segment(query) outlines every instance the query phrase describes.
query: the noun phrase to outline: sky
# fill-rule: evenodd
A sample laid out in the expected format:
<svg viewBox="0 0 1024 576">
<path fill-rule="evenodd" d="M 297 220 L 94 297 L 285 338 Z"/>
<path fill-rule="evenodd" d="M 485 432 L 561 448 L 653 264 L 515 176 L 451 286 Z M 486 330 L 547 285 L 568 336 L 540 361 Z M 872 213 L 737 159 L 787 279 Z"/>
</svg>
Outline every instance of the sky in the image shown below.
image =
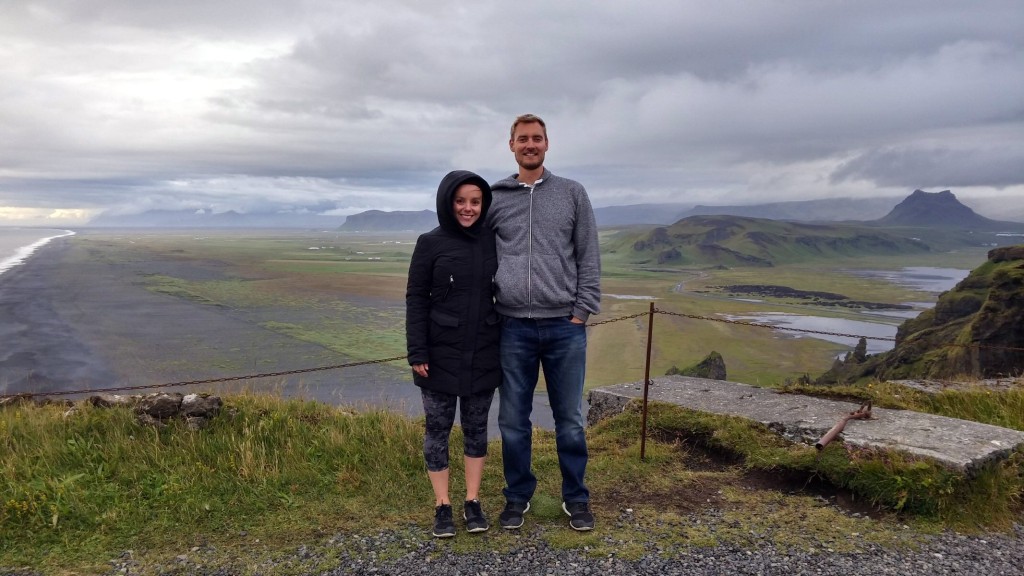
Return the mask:
<svg viewBox="0 0 1024 576">
<path fill-rule="evenodd" d="M 989 217 L 1024 211 L 1024 15 L 1020 0 L 857 0 L 604 1 L 294 0 L 0 0 L 0 225 L 82 225 L 95 215 L 170 210 L 351 214 L 368 210 L 433 209 L 437 183 L 449 169 L 470 169 L 493 181 L 516 172 L 507 134 L 516 114 L 535 113 L 547 121 L 550 147 L 545 164 L 553 173 L 583 182 L 595 206 L 669 202 L 727 205 L 848 197 L 905 197 L 915 190 L 952 191 L 964 204 L 987 207 Z"/>
</svg>

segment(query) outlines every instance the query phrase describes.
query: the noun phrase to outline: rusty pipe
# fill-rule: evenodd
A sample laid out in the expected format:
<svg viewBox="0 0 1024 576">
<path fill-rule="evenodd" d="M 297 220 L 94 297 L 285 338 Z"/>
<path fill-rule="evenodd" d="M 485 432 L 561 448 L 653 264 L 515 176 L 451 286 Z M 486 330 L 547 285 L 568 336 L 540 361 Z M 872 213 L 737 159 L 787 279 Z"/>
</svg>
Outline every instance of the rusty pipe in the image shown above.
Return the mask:
<svg viewBox="0 0 1024 576">
<path fill-rule="evenodd" d="M 816 449 L 820 451 L 839 435 L 844 429 L 848 421 L 854 419 L 867 419 L 871 418 L 871 412 L 872 402 L 869 400 L 861 405 L 859 409 L 844 416 L 824 435 L 815 443 Z"/>
</svg>

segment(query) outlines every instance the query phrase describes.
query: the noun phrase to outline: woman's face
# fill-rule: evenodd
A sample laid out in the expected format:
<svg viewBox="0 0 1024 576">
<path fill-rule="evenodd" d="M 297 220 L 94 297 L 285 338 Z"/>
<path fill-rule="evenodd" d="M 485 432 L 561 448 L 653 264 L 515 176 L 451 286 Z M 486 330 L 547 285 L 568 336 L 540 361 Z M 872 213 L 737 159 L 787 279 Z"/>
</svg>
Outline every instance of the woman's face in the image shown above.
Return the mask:
<svg viewBox="0 0 1024 576">
<path fill-rule="evenodd" d="M 471 226 L 479 219 L 482 205 L 483 194 L 479 186 L 472 184 L 462 184 L 456 191 L 454 198 L 454 210 L 456 218 L 460 225 L 467 228 Z"/>
</svg>

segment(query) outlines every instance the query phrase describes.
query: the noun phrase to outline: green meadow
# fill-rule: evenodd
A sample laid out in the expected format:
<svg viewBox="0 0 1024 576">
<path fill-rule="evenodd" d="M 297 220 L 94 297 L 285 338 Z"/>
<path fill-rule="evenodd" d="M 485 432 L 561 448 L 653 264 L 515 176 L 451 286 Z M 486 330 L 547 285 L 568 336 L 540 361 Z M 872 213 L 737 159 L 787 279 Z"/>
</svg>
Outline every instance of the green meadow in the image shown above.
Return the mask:
<svg viewBox="0 0 1024 576">
<path fill-rule="evenodd" d="M 407 270 L 416 234 L 351 234 L 332 232 L 203 231 L 144 233 L 112 233 L 92 231 L 73 240 L 87 257 L 109 262 L 146 260 L 168 262 L 161 272 L 136 279 L 149 290 L 203 306 L 219 306 L 238 310 L 273 309 L 260 326 L 282 336 L 312 343 L 359 361 L 404 355 L 404 294 Z M 730 380 L 774 387 L 805 374 L 818 375 L 829 368 L 834 357 L 848 350 L 844 346 L 811 338 L 795 338 L 770 330 L 717 321 L 727 316 L 769 312 L 796 312 L 810 315 L 855 318 L 858 312 L 779 299 L 753 302 L 724 297 L 715 287 L 732 284 L 778 284 L 801 290 L 835 292 L 855 300 L 892 303 L 934 300 L 935 295 L 900 287 L 882 280 L 858 277 L 846 271 L 856 268 L 894 270 L 908 265 L 973 268 L 985 260 L 984 250 L 892 257 L 830 259 L 767 268 L 659 267 L 634 265 L 621 249 L 620 230 L 603 231 L 602 312 L 590 321 L 599 324 L 591 329 L 587 387 L 592 387 L 643 379 L 648 316 L 618 320 L 647 312 L 652 297 L 658 310 L 695 317 L 655 314 L 651 373 L 658 376 L 670 368 L 693 365 L 714 350 L 724 356 Z M 281 366 L 291 370 L 306 366 Z"/>
</svg>

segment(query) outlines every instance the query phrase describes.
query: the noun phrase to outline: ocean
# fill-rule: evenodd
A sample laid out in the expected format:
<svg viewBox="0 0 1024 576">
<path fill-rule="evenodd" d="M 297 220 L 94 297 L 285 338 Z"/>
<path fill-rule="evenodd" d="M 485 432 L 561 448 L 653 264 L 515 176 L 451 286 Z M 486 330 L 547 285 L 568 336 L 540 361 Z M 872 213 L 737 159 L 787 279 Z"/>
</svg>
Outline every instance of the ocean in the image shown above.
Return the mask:
<svg viewBox="0 0 1024 576">
<path fill-rule="evenodd" d="M 20 264 L 37 249 L 53 239 L 74 234 L 71 230 L 57 229 L 9 227 L 0 227 L 0 275 L 11 268 Z"/>
</svg>

